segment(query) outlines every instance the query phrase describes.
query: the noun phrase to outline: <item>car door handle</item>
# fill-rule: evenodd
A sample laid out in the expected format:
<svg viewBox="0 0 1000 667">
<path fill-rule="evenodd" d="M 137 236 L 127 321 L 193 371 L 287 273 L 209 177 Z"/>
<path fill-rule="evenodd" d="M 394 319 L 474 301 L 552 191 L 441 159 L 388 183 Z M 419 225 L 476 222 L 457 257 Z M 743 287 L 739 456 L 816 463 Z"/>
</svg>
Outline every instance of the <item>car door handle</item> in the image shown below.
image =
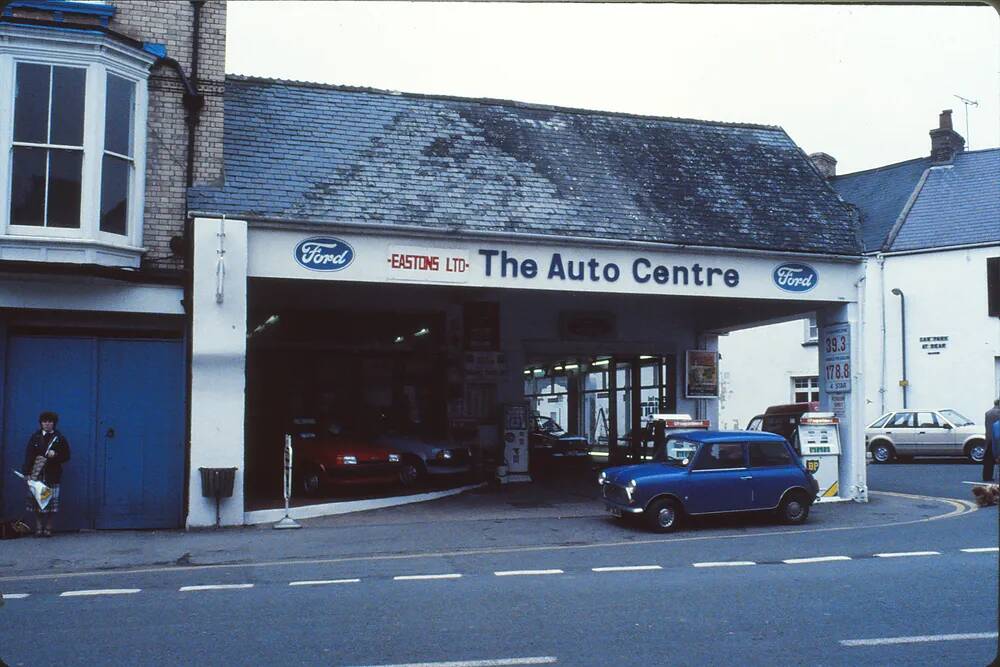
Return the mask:
<svg viewBox="0 0 1000 667">
<path fill-rule="evenodd" d="M 752 478 L 752 476 L 741 476 L 740 479 L 743 480 L 751 480 Z"/>
<path fill-rule="evenodd" d="M 922 431 L 918 432 L 918 434 L 926 434 L 926 432 L 925 431 Z"/>
<path fill-rule="evenodd" d="M 105 437 L 110 439 L 115 437 L 115 432 L 114 428 L 109 428 L 106 433 Z"/>
</svg>

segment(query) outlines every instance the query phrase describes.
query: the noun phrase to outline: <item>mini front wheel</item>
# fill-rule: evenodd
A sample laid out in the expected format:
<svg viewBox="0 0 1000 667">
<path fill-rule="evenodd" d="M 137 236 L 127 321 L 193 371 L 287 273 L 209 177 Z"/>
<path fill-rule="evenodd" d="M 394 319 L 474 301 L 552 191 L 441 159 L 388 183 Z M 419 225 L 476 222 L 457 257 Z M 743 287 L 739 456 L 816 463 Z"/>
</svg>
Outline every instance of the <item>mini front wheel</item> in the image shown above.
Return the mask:
<svg viewBox="0 0 1000 667">
<path fill-rule="evenodd" d="M 676 530 L 680 517 L 680 511 L 676 502 L 669 498 L 663 498 L 655 501 L 648 506 L 644 513 L 648 526 L 655 532 L 666 533 Z"/>
</svg>

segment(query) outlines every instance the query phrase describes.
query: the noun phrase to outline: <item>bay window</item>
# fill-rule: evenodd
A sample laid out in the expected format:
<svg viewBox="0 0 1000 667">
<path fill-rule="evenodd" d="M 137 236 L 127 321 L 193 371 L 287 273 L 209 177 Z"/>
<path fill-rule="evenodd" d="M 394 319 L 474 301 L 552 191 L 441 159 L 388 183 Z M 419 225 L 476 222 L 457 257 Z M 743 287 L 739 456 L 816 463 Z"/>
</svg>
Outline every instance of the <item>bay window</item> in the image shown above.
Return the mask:
<svg viewBox="0 0 1000 667">
<path fill-rule="evenodd" d="M 7 41 L 0 40 L 0 91 L 12 111 L 0 120 L 0 185 L 9 195 L 0 210 L 0 259 L 71 262 L 137 267 L 142 254 L 142 217 L 145 160 L 146 82 L 153 55 L 115 42 L 105 34 L 84 35 L 70 42 L 46 31 L 15 26 L 1 26 Z"/>
</svg>

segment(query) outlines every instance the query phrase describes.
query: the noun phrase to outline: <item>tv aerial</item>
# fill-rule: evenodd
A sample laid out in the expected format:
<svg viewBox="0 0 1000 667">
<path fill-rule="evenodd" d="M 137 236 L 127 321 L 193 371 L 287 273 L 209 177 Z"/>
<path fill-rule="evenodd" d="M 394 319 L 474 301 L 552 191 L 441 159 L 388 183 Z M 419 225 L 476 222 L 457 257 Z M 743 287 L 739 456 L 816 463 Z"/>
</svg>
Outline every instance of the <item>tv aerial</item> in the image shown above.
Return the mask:
<svg viewBox="0 0 1000 667">
<path fill-rule="evenodd" d="M 953 96 L 959 99 L 965 106 L 965 114 L 966 126 L 965 130 L 966 134 L 965 136 L 967 143 L 967 148 L 971 150 L 971 139 L 969 125 L 969 106 L 979 106 L 979 101 L 968 99 L 955 93 Z"/>
</svg>

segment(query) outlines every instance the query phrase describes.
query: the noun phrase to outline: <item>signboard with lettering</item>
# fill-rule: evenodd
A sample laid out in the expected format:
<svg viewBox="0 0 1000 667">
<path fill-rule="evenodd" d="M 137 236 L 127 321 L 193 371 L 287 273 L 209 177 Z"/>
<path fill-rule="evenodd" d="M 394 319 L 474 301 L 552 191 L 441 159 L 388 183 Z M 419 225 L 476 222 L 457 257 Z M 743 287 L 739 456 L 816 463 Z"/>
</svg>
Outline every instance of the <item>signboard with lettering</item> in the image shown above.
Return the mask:
<svg viewBox="0 0 1000 667">
<path fill-rule="evenodd" d="M 947 348 L 949 337 L 947 336 L 927 336 L 919 338 L 921 349 L 929 355 L 938 355 Z"/>
<path fill-rule="evenodd" d="M 718 248 L 656 247 L 604 242 L 598 238 L 590 245 L 553 236 L 551 242 L 451 237 L 438 239 L 382 235 L 378 233 L 310 237 L 300 231 L 253 227 L 249 236 L 248 277 L 387 283 L 392 281 L 491 288 L 783 300 L 806 299 L 833 302 L 855 301 L 859 262 L 849 259 L 798 258 L 792 254 L 731 252 Z"/>
<path fill-rule="evenodd" d="M 845 323 L 828 326 L 823 330 L 822 339 L 822 358 L 823 358 L 821 379 L 827 393 L 846 393 L 851 391 L 850 360 L 850 325 Z"/>
</svg>

